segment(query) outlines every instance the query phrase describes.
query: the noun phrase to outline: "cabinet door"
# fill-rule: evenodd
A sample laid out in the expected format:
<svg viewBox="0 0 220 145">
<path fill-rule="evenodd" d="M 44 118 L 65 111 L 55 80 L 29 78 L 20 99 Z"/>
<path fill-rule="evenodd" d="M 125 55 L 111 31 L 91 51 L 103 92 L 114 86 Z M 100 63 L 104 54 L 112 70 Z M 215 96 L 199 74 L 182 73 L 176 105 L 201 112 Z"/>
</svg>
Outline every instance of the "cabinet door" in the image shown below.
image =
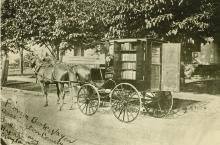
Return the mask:
<svg viewBox="0 0 220 145">
<path fill-rule="evenodd" d="M 179 43 L 163 43 L 162 46 L 162 69 L 161 86 L 161 90 L 164 91 L 173 91 L 178 92 L 180 89 L 180 62 L 181 44 Z"/>
<path fill-rule="evenodd" d="M 161 88 L 161 46 L 162 48 L 161 43 L 159 43 L 151 42 L 151 65 L 150 70 L 151 68 L 151 75 L 150 73 L 151 79 L 151 83 L 150 81 L 151 86 L 151 90 L 153 91 L 160 90 Z"/>
<path fill-rule="evenodd" d="M 144 80 L 144 71 L 143 73 L 144 69 L 144 43 L 142 41 L 138 41 L 135 45 L 137 46 L 137 53 L 136 51 L 137 55 L 136 68 L 136 79 L 139 80 Z"/>
<path fill-rule="evenodd" d="M 120 60 L 121 60 L 120 56 L 121 58 L 120 53 L 121 55 L 120 50 L 120 46 L 121 48 L 120 43 L 116 42 L 115 41 L 113 45 L 114 49 L 114 60 L 113 64 L 114 62 L 113 68 L 114 66 L 114 79 L 120 79 L 121 75 L 120 72 L 121 74 L 121 63 Z"/>
</svg>

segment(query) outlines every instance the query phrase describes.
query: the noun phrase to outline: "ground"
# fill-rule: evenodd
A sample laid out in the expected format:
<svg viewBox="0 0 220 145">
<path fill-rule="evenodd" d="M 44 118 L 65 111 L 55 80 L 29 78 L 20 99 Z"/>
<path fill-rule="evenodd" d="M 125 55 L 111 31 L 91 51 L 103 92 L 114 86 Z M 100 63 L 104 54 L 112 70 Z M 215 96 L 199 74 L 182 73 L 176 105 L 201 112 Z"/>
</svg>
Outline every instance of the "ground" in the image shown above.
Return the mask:
<svg viewBox="0 0 220 145">
<path fill-rule="evenodd" d="M 9 78 L 8 88 L 2 88 L 2 96 L 3 100 L 11 99 L 19 109 L 28 114 L 33 119 L 34 117 L 41 122 L 45 123 L 52 128 L 59 129 L 60 133 L 73 140 L 75 145 L 146 145 L 144 144 L 155 145 L 219 145 L 220 143 L 219 137 L 220 133 L 220 94 L 218 90 L 212 91 L 201 89 L 196 89 L 201 92 L 190 92 L 173 93 L 174 101 L 174 106 L 173 110 L 169 116 L 165 118 L 156 118 L 142 114 L 133 122 L 128 124 L 118 121 L 111 112 L 110 107 L 102 107 L 94 116 L 86 116 L 81 113 L 75 103 L 72 110 L 69 109 L 71 104 L 70 94 L 67 94 L 66 99 L 66 103 L 62 111 L 58 111 L 58 106 L 56 103 L 56 96 L 54 87 L 51 87 L 49 98 L 49 107 L 43 107 L 44 99 L 40 92 L 39 85 L 31 83 L 22 83 L 18 81 L 13 81 Z M 53 142 L 47 140 L 39 135 L 37 135 L 29 130 L 26 131 L 33 134 L 39 142 L 38 144 L 53 144 Z M 35 128 L 42 131 L 35 123 L 34 129 Z M 30 122 L 26 121 L 25 126 L 29 126 Z M 34 78 L 27 78 L 33 82 Z M 24 80 L 25 79 L 19 76 L 20 80 Z M 62 140 L 65 145 L 67 143 Z M 53 138 L 55 136 L 49 135 Z M 59 142 L 54 143 L 58 144 Z"/>
</svg>

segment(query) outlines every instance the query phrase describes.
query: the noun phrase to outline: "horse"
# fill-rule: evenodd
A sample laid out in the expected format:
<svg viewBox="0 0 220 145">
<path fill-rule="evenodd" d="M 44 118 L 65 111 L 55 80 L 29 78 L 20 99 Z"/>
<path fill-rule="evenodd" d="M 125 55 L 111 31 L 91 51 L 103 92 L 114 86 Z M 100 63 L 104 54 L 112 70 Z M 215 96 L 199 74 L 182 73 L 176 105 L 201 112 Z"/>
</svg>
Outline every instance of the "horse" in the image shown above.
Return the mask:
<svg viewBox="0 0 220 145">
<path fill-rule="evenodd" d="M 65 95 L 64 86 L 65 83 L 68 84 L 71 95 L 74 91 L 76 94 L 77 90 L 77 84 L 80 82 L 90 82 L 91 80 L 91 73 L 90 68 L 84 65 L 78 65 L 70 66 L 64 63 L 60 62 L 55 62 L 54 64 L 46 62 L 42 60 L 38 59 L 34 59 L 32 62 L 31 67 L 34 68 L 35 73 L 37 81 L 39 83 L 46 100 L 45 103 L 44 107 L 48 106 L 48 94 L 49 84 L 56 84 L 58 100 L 57 98 L 57 104 L 60 104 L 60 97 L 62 98 L 62 102 L 59 108 L 61 111 L 64 104 Z M 72 97 L 72 102 L 71 109 L 73 105 L 73 95 Z"/>
</svg>

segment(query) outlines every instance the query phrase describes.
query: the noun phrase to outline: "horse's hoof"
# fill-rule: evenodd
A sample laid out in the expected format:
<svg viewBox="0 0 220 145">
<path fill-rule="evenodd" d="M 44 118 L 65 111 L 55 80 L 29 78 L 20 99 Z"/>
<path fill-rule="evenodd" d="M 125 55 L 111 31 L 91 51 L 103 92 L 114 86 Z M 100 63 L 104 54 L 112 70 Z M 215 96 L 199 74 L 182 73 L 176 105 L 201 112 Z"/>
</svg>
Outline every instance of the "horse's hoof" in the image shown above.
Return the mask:
<svg viewBox="0 0 220 145">
<path fill-rule="evenodd" d="M 60 105 L 58 108 L 59 111 L 62 111 L 62 107 L 64 106 Z"/>
<path fill-rule="evenodd" d="M 69 110 L 73 110 L 73 109 L 72 105 L 69 109 Z"/>
<path fill-rule="evenodd" d="M 49 104 L 45 104 L 44 107 L 47 107 L 48 105 Z"/>
<path fill-rule="evenodd" d="M 60 104 L 60 99 L 57 99 L 57 104 Z"/>
</svg>

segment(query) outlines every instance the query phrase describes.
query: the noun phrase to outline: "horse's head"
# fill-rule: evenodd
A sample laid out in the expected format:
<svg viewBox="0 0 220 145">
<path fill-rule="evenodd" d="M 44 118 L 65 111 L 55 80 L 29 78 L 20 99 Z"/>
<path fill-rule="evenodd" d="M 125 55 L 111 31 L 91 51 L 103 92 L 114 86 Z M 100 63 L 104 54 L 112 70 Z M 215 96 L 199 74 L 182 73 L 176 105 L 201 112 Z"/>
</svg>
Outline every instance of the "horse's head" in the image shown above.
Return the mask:
<svg viewBox="0 0 220 145">
<path fill-rule="evenodd" d="M 91 70 L 88 66 L 84 65 L 77 65 L 75 66 L 74 66 L 70 69 L 73 69 L 70 71 L 74 72 L 78 81 L 85 81 L 86 82 L 91 80 Z"/>
<path fill-rule="evenodd" d="M 35 57 L 31 60 L 31 68 L 35 69 L 36 72 L 40 67 L 42 63 L 42 60 L 39 59 L 41 58 Z"/>
<path fill-rule="evenodd" d="M 34 60 L 31 60 L 31 66 L 30 64 L 31 68 L 34 68 L 36 65 L 36 59 L 32 59 Z"/>
</svg>

